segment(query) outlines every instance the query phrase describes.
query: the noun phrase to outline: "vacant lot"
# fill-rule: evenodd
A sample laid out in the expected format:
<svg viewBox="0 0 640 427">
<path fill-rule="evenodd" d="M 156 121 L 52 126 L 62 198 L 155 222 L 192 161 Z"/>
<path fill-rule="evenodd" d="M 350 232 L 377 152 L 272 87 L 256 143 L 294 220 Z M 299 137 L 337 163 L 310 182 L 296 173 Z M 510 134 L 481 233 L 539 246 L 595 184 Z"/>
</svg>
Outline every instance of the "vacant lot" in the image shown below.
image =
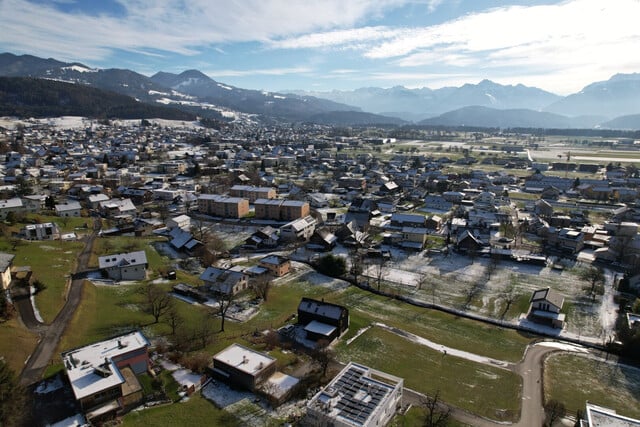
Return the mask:
<svg viewBox="0 0 640 427">
<path fill-rule="evenodd" d="M 614 362 L 603 362 L 584 356 L 562 353 L 549 356 L 545 364 L 544 379 L 546 400 L 555 399 L 565 404 L 569 411 L 584 410 L 586 401 L 595 404 L 615 409 L 619 414 L 636 418 L 640 418 L 640 369 L 618 364 Z"/>
<path fill-rule="evenodd" d="M 520 377 L 511 372 L 458 358 L 413 343 L 392 333 L 376 328 L 372 328 L 353 341 L 350 345 L 340 347 L 339 359 L 344 362 L 353 361 L 370 366 L 403 378 L 405 386 L 414 390 L 432 395 L 439 389 L 444 401 L 459 407 L 492 419 L 503 420 L 513 420 L 518 417 L 520 409 L 520 395 L 521 381 Z"/>
</svg>

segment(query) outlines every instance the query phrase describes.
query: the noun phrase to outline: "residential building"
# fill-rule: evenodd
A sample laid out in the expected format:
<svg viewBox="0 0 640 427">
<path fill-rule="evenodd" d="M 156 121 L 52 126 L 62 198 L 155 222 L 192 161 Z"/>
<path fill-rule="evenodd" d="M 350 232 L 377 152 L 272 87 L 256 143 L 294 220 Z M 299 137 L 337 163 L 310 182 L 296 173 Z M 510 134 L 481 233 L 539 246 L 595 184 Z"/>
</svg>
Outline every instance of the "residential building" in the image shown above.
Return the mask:
<svg viewBox="0 0 640 427">
<path fill-rule="evenodd" d="M 249 200 L 249 203 L 253 203 L 259 199 L 275 199 L 277 194 L 275 188 L 269 187 L 260 187 L 245 185 L 235 185 L 231 187 L 229 192 L 230 196 L 244 198 Z"/>
<path fill-rule="evenodd" d="M 564 297 L 556 291 L 550 288 L 545 288 L 534 291 L 531 297 L 529 310 L 527 316 L 530 320 L 557 328 L 564 328 L 565 314 L 561 313 L 564 301 Z"/>
<path fill-rule="evenodd" d="M 201 194 L 198 199 L 198 206 L 201 213 L 226 218 L 241 218 L 245 216 L 249 213 L 249 201 L 246 199 L 234 197 L 230 197 L 211 194 Z"/>
<path fill-rule="evenodd" d="M 80 202 L 74 201 L 67 201 L 60 204 L 55 204 L 55 211 L 57 216 L 64 217 L 80 217 L 82 209 Z"/>
<path fill-rule="evenodd" d="M 290 221 L 307 216 L 310 212 L 310 206 L 308 202 L 302 201 L 275 199 L 257 199 L 254 203 L 256 219 L 264 219 L 280 221 Z"/>
<path fill-rule="evenodd" d="M 305 330 L 308 338 L 313 340 L 324 339 L 331 341 L 338 337 L 348 330 L 349 326 L 349 313 L 347 308 L 339 305 L 303 297 L 298 307 L 298 323 L 305 326 Z"/>
<path fill-rule="evenodd" d="M 404 248 L 414 250 L 421 251 L 424 247 L 426 243 L 430 231 L 426 228 L 410 227 L 403 227 L 401 231 L 402 233 L 402 239 L 400 242 L 400 246 Z"/>
<path fill-rule="evenodd" d="M 170 229 L 179 228 L 185 231 L 189 231 L 191 227 L 191 218 L 187 215 L 181 215 L 174 217 L 167 220 L 166 223 L 167 228 Z"/>
<path fill-rule="evenodd" d="M 331 382 L 311 399 L 307 405 L 307 413 L 302 425 L 323 427 L 327 426 L 344 427 L 374 427 L 387 425 L 395 415 L 401 404 L 403 385 L 403 379 L 356 363 L 350 362 Z"/>
<path fill-rule="evenodd" d="M 5 200 L 0 200 L 0 219 L 5 220 L 8 214 L 13 213 L 15 214 L 25 212 L 26 210 L 21 199 L 16 197 L 17 198 L 13 198 Z"/>
<path fill-rule="evenodd" d="M 24 227 L 21 232 L 25 239 L 30 240 L 56 240 L 60 239 L 60 230 L 56 223 L 48 222 L 50 223 L 29 224 Z"/>
<path fill-rule="evenodd" d="M 148 266 L 146 254 L 144 251 L 136 251 L 134 252 L 109 255 L 98 257 L 99 267 L 110 279 L 118 281 L 125 280 L 142 280 L 146 278 L 146 269 Z"/>
<path fill-rule="evenodd" d="M 307 241 L 314 232 L 317 222 L 312 216 L 306 216 L 306 217 L 294 220 L 280 227 L 280 236 L 282 240 L 291 242 L 301 240 Z"/>
<path fill-rule="evenodd" d="M 201 274 L 199 278 L 204 281 L 204 284 L 210 291 L 226 295 L 235 294 L 248 288 L 248 276 L 241 271 L 230 269 L 224 269 L 210 266 Z"/>
<path fill-rule="evenodd" d="M 390 220 L 392 227 L 400 228 L 405 227 L 411 227 L 426 228 L 426 219 L 425 215 L 417 214 L 411 214 L 393 213 Z"/>
<path fill-rule="evenodd" d="M 6 253 L 0 253 L 0 285 L 2 290 L 8 289 L 11 283 L 11 269 L 15 255 Z"/>
<path fill-rule="evenodd" d="M 235 343 L 213 356 L 213 376 L 228 383 L 233 386 L 243 388 L 251 391 L 255 391 L 264 382 L 272 375 L 276 372 L 276 359 L 272 357 Z"/>
<path fill-rule="evenodd" d="M 109 218 L 113 218 L 125 216 L 129 216 L 133 217 L 137 214 L 137 210 L 131 199 L 126 198 L 124 199 L 112 199 L 98 203 L 98 207 L 100 211 L 105 217 Z"/>
<path fill-rule="evenodd" d="M 149 359 L 148 352 L 149 342 L 141 332 L 135 331 L 82 347 L 66 351 L 61 354 L 63 364 L 75 397 L 90 422 L 98 422 L 134 405 L 142 399 L 142 388 L 136 376 L 147 372 L 149 368 Z"/>
<path fill-rule="evenodd" d="M 259 229 L 246 239 L 244 245 L 249 248 L 258 249 L 274 248 L 278 245 L 279 239 L 278 230 L 274 229 L 274 227 L 266 226 Z"/>
<path fill-rule="evenodd" d="M 640 427 L 640 420 L 625 416 L 619 414 L 614 410 L 599 406 L 587 402 L 585 413 L 586 420 L 581 420 L 581 427 Z"/>
<path fill-rule="evenodd" d="M 265 268 L 275 276 L 280 277 L 286 275 L 291 269 L 291 261 L 287 258 L 277 255 L 270 255 L 263 258 L 259 260 L 259 266 Z"/>
</svg>

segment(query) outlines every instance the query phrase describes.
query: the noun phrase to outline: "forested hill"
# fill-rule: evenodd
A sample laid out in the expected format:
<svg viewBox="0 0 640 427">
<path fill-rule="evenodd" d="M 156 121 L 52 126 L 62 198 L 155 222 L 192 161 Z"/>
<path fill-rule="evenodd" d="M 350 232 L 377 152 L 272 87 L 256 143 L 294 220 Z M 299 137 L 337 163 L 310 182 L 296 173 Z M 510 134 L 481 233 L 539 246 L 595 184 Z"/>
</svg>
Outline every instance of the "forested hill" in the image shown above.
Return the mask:
<svg viewBox="0 0 640 427">
<path fill-rule="evenodd" d="M 127 96 L 82 85 L 43 79 L 16 77 L 0 77 L 0 116 L 37 117 L 49 117 L 70 115 L 97 118 L 120 118 L 124 119 L 159 118 L 177 120 L 195 120 L 195 115 L 169 107 L 157 106 L 140 102 Z"/>
</svg>

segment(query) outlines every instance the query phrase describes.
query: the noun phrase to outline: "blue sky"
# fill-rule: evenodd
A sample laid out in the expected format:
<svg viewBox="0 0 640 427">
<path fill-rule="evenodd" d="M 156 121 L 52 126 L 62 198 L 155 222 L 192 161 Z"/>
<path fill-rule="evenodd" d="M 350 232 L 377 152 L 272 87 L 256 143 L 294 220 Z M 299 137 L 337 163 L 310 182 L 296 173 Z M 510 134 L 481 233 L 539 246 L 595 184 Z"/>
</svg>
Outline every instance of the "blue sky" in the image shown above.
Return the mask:
<svg viewBox="0 0 640 427">
<path fill-rule="evenodd" d="M 387 87 L 396 86 L 437 88 L 478 82 L 485 78 L 504 84 L 526 84 L 564 95 L 575 92 L 591 82 L 607 79 L 617 73 L 640 72 L 640 26 L 636 23 L 640 13 L 640 0 L 535 0 L 525 1 L 463 0 L 210 0 L 0 0 L 0 51 L 41 56 L 103 68 L 128 68 L 147 75 L 162 71 L 178 73 L 188 69 L 198 69 L 218 81 L 245 88 L 275 91 L 287 89 L 320 90 L 346 90 L 369 86 Z"/>
</svg>

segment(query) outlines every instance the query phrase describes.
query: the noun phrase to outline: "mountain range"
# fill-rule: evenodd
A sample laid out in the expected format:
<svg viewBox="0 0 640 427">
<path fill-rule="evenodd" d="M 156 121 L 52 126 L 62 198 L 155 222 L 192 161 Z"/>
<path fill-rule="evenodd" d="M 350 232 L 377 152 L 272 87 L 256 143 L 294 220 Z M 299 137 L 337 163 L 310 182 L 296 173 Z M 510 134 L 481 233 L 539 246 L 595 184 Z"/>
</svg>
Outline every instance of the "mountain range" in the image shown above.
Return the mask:
<svg viewBox="0 0 640 427">
<path fill-rule="evenodd" d="M 196 115 L 220 118 L 228 113 L 239 112 L 270 120 L 305 122 L 339 125 L 368 125 L 373 124 L 404 125 L 413 123 L 428 126 L 518 127 L 553 128 L 593 128 L 640 129 L 640 74 L 619 74 L 606 81 L 592 83 L 577 93 L 564 97 L 533 87 L 521 85 L 501 85 L 488 80 L 456 87 L 410 89 L 400 86 L 387 89 L 371 87 L 347 91 L 316 92 L 286 91 L 279 93 L 245 89 L 215 81 L 198 70 L 188 70 L 178 74 L 159 72 L 150 77 L 125 69 L 94 69 L 79 63 L 69 63 L 27 55 L 19 56 L 4 52 L 0 57 L 0 76 L 28 77 L 61 81 L 84 85 L 133 97 L 138 101 L 157 105 L 164 104 Z"/>
</svg>

